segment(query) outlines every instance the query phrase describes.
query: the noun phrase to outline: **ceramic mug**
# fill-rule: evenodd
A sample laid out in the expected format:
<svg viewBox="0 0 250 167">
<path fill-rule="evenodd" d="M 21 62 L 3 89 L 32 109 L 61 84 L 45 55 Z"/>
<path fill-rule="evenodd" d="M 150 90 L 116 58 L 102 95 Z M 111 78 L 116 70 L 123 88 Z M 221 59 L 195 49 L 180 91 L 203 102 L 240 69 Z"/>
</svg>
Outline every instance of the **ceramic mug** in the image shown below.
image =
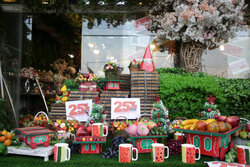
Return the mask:
<svg viewBox="0 0 250 167">
<path fill-rule="evenodd" d="M 68 161 L 70 160 L 71 152 L 69 147 L 67 146 L 70 146 L 66 143 L 57 143 L 56 145 L 55 143 L 54 150 L 54 162 L 61 162 Z"/>
<path fill-rule="evenodd" d="M 108 135 L 108 131 L 108 127 L 101 123 L 93 123 L 92 126 L 92 136 L 100 137 L 104 137 Z M 107 129 L 106 130 L 106 134 L 104 134 L 104 127 L 106 127 Z"/>
<path fill-rule="evenodd" d="M 185 134 L 181 133 L 174 133 L 174 139 L 177 140 L 181 140 L 183 144 L 185 138 Z"/>
<path fill-rule="evenodd" d="M 181 144 L 182 160 L 183 163 L 195 163 L 195 161 L 200 159 L 200 150 L 199 148 L 195 148 L 195 146 L 191 144 Z M 197 149 L 199 153 L 198 154 L 198 158 L 195 157 L 196 153 L 196 151 Z"/>
<path fill-rule="evenodd" d="M 164 162 L 164 159 L 167 159 L 169 156 L 169 149 L 166 145 L 165 147 L 164 144 L 158 143 L 155 143 L 151 144 L 151 155 L 154 163 L 155 162 Z M 167 156 L 164 155 L 164 151 L 166 147 L 167 151 Z"/>
<path fill-rule="evenodd" d="M 130 163 L 132 161 L 136 161 L 138 158 L 138 152 L 137 148 L 133 148 L 133 145 L 131 144 L 120 144 L 119 147 L 119 162 L 128 163 Z M 133 150 L 137 151 L 136 152 L 136 158 L 133 158 Z"/>
<path fill-rule="evenodd" d="M 238 145 L 237 148 L 237 155 L 238 163 L 248 165 L 250 165 L 250 147 L 241 145 Z"/>
</svg>

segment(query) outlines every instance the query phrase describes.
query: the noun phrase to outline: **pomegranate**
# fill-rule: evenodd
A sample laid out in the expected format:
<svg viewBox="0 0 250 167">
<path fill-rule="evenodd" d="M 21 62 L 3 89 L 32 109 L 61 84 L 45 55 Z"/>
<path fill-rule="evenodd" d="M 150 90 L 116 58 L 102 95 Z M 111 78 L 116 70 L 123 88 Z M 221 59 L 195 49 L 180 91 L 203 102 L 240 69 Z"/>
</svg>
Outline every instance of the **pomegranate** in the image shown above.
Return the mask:
<svg viewBox="0 0 250 167">
<path fill-rule="evenodd" d="M 227 117 L 225 116 L 217 116 L 216 120 L 217 118 L 217 121 L 221 121 L 225 122 L 225 121 Z"/>
<path fill-rule="evenodd" d="M 239 125 L 239 123 L 236 117 L 234 116 L 230 116 L 232 117 L 227 117 L 227 118 L 225 122 L 231 124 L 232 128 L 233 128 Z"/>
<path fill-rule="evenodd" d="M 195 125 L 195 128 L 196 130 L 205 131 L 206 127 L 206 123 L 204 121 L 200 120 L 201 121 L 197 121 Z"/>
</svg>

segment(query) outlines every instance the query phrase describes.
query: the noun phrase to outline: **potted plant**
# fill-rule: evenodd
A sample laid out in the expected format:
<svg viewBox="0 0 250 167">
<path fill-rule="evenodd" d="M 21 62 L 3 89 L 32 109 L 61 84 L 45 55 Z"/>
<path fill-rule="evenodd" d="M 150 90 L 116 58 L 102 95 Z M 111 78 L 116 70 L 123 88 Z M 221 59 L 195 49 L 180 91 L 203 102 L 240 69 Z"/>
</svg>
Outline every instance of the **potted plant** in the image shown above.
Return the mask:
<svg viewBox="0 0 250 167">
<path fill-rule="evenodd" d="M 108 62 L 108 63 L 104 65 L 103 71 L 105 72 L 105 78 L 109 80 L 118 80 L 119 74 L 123 71 L 123 67 L 120 65 L 116 64 L 113 62 Z"/>
<path fill-rule="evenodd" d="M 79 83 L 79 91 L 95 91 L 97 90 L 96 83 L 96 82 L 98 79 L 97 75 L 96 77 L 95 74 L 91 73 L 80 73 L 80 71 L 77 75 L 77 78 L 75 80 L 76 83 Z"/>
<path fill-rule="evenodd" d="M 130 73 L 132 72 L 136 72 L 140 70 L 141 61 L 140 63 L 140 61 L 136 61 L 135 59 L 131 61 L 130 62 L 130 63 L 128 67 L 129 67 Z"/>
</svg>

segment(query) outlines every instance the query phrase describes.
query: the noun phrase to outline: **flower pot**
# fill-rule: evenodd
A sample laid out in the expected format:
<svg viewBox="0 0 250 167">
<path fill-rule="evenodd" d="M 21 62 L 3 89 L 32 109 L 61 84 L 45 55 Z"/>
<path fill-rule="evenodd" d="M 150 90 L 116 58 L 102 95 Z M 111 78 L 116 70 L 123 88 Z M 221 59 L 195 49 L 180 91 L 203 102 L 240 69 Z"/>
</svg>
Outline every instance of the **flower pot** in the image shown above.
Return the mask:
<svg viewBox="0 0 250 167">
<path fill-rule="evenodd" d="M 118 80 L 119 76 L 119 74 L 117 72 L 113 71 L 105 71 L 105 78 L 109 80 Z"/>
<path fill-rule="evenodd" d="M 129 69 L 131 74 L 131 72 L 136 72 L 140 71 L 139 65 L 138 67 L 134 67 L 130 66 Z"/>
<path fill-rule="evenodd" d="M 97 89 L 96 82 L 81 82 L 79 85 L 79 91 L 97 91 Z"/>
</svg>

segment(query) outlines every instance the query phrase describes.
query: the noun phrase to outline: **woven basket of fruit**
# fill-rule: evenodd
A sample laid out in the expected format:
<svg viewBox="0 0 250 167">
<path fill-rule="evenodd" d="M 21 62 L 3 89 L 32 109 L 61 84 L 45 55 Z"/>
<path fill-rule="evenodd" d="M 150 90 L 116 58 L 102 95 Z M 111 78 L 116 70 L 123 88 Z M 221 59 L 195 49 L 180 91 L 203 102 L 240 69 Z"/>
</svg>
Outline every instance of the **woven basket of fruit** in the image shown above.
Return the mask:
<svg viewBox="0 0 250 167">
<path fill-rule="evenodd" d="M 46 113 L 42 111 L 38 112 L 34 117 L 34 120 L 29 123 L 28 125 L 29 127 L 34 126 L 39 126 L 50 127 L 48 126 L 52 125 L 52 121 L 51 121 Z"/>
<path fill-rule="evenodd" d="M 233 141 L 235 145 L 245 145 L 248 141 L 249 143 L 250 137 L 250 122 L 249 120 L 244 118 L 240 118 L 242 127 L 243 128 L 237 131 L 233 134 L 232 141 Z"/>
<path fill-rule="evenodd" d="M 119 116 L 114 120 L 115 121 L 111 123 L 111 127 L 110 131 L 111 130 L 113 135 L 116 136 L 122 136 L 127 138 L 128 137 L 126 133 L 124 131 L 125 127 L 126 129 L 128 125 L 127 121 L 128 123 L 128 119 L 124 116 Z M 118 122 L 119 118 L 123 118 L 127 120 L 125 121 L 119 121 Z"/>
</svg>

